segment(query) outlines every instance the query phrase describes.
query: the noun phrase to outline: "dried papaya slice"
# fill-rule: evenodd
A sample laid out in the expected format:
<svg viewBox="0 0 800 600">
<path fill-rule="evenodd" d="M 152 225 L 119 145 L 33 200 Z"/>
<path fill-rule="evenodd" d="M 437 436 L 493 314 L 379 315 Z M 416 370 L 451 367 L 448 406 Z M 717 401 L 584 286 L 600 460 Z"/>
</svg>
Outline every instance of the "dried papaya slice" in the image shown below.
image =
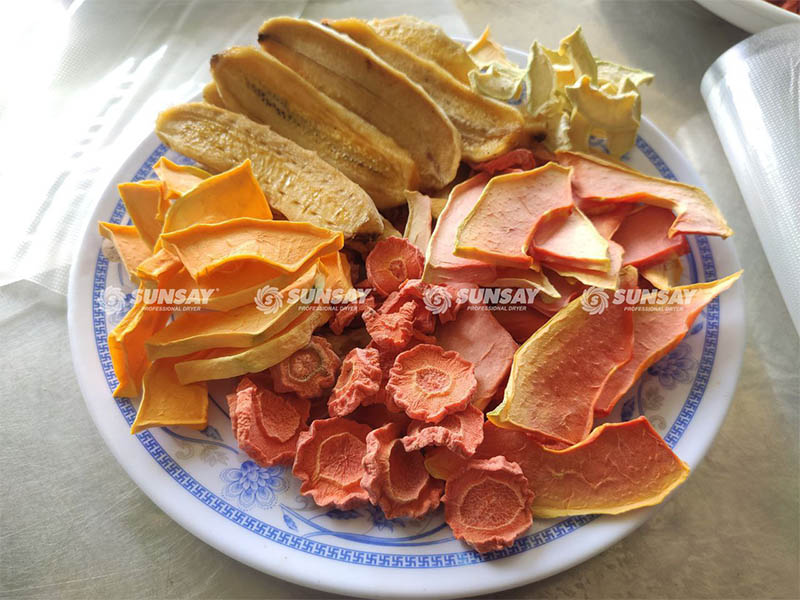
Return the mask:
<svg viewBox="0 0 800 600">
<path fill-rule="evenodd" d="M 444 447 L 466 458 L 472 456 L 483 439 L 483 431 L 484 415 L 482 411 L 471 404 L 463 411 L 447 415 L 443 420 L 436 424 L 425 423 L 420 421 L 412 421 L 408 428 L 407 434 L 402 440 L 404 448 L 408 451 L 417 450 L 431 446 Z"/>
<path fill-rule="evenodd" d="M 582 268 L 562 263 L 547 261 L 542 262 L 553 271 L 566 278 L 572 278 L 585 285 L 605 289 L 616 290 L 619 286 L 619 277 L 623 264 L 624 250 L 621 245 L 612 240 L 608 240 L 608 255 L 610 262 L 610 267 L 604 271 Z"/>
<path fill-rule="evenodd" d="M 558 297 L 549 296 L 545 294 L 538 294 L 534 300 L 532 306 L 537 310 L 548 317 L 554 315 L 565 307 L 581 293 L 585 289 L 584 285 L 575 279 L 562 276 L 545 265 L 542 270 L 552 285 L 558 291 Z"/>
<path fill-rule="evenodd" d="M 111 242 L 119 258 L 132 280 L 138 281 L 136 273 L 137 266 L 151 256 L 151 250 L 139 234 L 135 226 L 120 225 L 115 223 L 99 222 L 98 227 L 100 235 Z"/>
<path fill-rule="evenodd" d="M 365 401 L 376 395 L 380 388 L 382 376 L 378 349 L 368 348 L 354 348 L 345 356 L 339 377 L 328 400 L 328 411 L 333 416 L 343 416 L 352 412 Z"/>
<path fill-rule="evenodd" d="M 543 314 L 534 308 L 526 305 L 525 310 L 495 310 L 493 315 L 500 324 L 512 337 L 517 343 L 523 343 L 548 321 L 548 317 Z"/>
<path fill-rule="evenodd" d="M 623 222 L 633 211 L 638 210 L 637 205 L 630 203 L 622 203 L 615 205 L 611 205 L 607 203 L 597 203 L 576 199 L 576 205 L 588 216 L 598 233 L 608 240 L 612 239 L 615 233 Z M 587 208 L 586 204 L 593 204 L 596 206 Z"/>
<path fill-rule="evenodd" d="M 423 454 L 417 450 L 406 451 L 401 440 L 403 429 L 399 424 L 391 423 L 369 432 L 366 438 L 366 451 L 363 459 L 364 475 L 361 480 L 361 485 L 367 492 L 372 503 L 380 507 L 388 519 L 401 517 L 419 518 L 438 507 L 442 496 L 443 486 L 441 482 L 431 477 L 425 468 Z"/>
<path fill-rule="evenodd" d="M 582 198 L 605 202 L 639 202 L 670 209 L 676 217 L 669 229 L 669 237 L 679 233 L 716 235 L 725 238 L 733 233 L 719 210 L 708 196 L 701 189 L 682 183 L 649 176 L 590 155 L 572 152 L 558 152 L 557 161 L 573 168 L 572 183 L 576 194 Z"/>
<path fill-rule="evenodd" d="M 406 191 L 405 196 L 408 207 L 408 217 L 403 235 L 408 241 L 423 253 L 426 252 L 431 235 L 432 228 L 431 197 L 415 191 Z"/>
<path fill-rule="evenodd" d="M 407 348 L 413 337 L 414 331 L 414 315 L 417 309 L 414 302 L 405 302 L 397 312 L 393 313 L 381 314 L 372 309 L 366 309 L 362 315 L 367 331 L 376 345 L 382 350 L 397 353 Z"/>
<path fill-rule="evenodd" d="M 541 167 L 528 171 L 497 176 L 489 181 L 476 204 L 458 227 L 455 246 L 455 256 L 485 261 L 502 266 L 529 268 L 534 265 L 534 260 L 528 253 L 537 229 L 544 219 L 568 212 L 573 206 L 571 183 L 571 170 L 554 163 L 548 163 Z"/>
<path fill-rule="evenodd" d="M 669 210 L 655 206 L 646 206 L 641 210 L 629 215 L 622 223 L 612 239 L 624 248 L 624 264 L 640 267 L 657 263 L 668 257 L 686 254 L 689 250 L 688 243 L 684 235 L 676 234 L 670 237 L 669 232 L 675 218 Z"/>
<path fill-rule="evenodd" d="M 536 231 L 534 241 L 534 255 L 541 261 L 545 260 L 578 268 L 608 271 L 611 267 L 609 256 L 608 240 L 599 234 L 592 223 L 576 206 L 568 215 L 559 215 L 542 223 Z"/>
<path fill-rule="evenodd" d="M 308 344 L 274 366 L 270 368 L 275 390 L 280 393 L 292 392 L 303 398 L 318 398 L 333 387 L 336 381 L 336 376 L 341 365 L 341 361 L 325 338 L 312 335 Z"/>
<path fill-rule="evenodd" d="M 300 492 L 304 495 L 310 496 L 319 507 L 333 506 L 341 510 L 348 510 L 368 501 L 368 495 L 361 485 L 361 480 L 365 473 L 362 461 L 366 452 L 366 438 L 370 431 L 370 427 L 344 418 L 336 417 L 328 419 L 316 420 L 311 425 L 308 431 L 301 433 L 297 445 L 297 450 L 292 471 L 302 481 Z"/>
<path fill-rule="evenodd" d="M 525 148 L 517 148 L 506 153 L 491 160 L 470 165 L 474 171 L 484 172 L 493 175 L 515 168 L 525 171 L 533 169 L 536 165 L 536 161 L 532 152 Z"/>
<path fill-rule="evenodd" d="M 406 280 L 418 278 L 422 275 L 424 258 L 418 249 L 406 240 L 399 237 L 390 237 L 385 239 L 378 241 L 366 260 L 367 277 L 371 285 L 379 294 L 386 296 L 398 289 Z"/>
<path fill-rule="evenodd" d="M 455 351 L 445 351 L 441 347 L 429 344 L 421 344 L 398 355 L 392 368 L 386 387 L 393 400 L 410 418 L 437 424 L 448 414 L 463 410 L 473 399 L 477 386 L 473 364 L 465 360 Z"/>
<path fill-rule="evenodd" d="M 532 525 L 530 506 L 534 499 L 534 493 L 530 490 L 527 479 L 517 463 L 510 462 L 501 455 L 489 459 L 471 460 L 460 473 L 446 482 L 444 501 L 445 507 L 445 519 L 456 538 L 462 540 L 481 553 L 500 550 L 509 546 Z"/>
<path fill-rule="evenodd" d="M 162 182 L 156 181 L 140 181 L 138 182 L 127 182 L 118 185 L 118 191 L 129 215 L 140 236 L 151 249 L 155 246 L 162 229 L 162 224 L 158 217 L 159 208 L 164 191 Z"/>
</svg>

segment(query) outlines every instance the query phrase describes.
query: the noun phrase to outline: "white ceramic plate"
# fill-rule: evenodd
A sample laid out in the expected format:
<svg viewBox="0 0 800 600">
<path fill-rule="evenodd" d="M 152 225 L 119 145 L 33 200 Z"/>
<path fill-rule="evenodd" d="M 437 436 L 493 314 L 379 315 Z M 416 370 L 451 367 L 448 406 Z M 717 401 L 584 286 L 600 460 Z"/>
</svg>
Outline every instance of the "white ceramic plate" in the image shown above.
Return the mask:
<svg viewBox="0 0 800 600">
<path fill-rule="evenodd" d="M 800 23 L 800 16 L 770 3 L 765 0 L 695 0 L 701 5 L 721 18 L 742 29 L 754 34 L 771 27 L 791 23 Z"/>
<path fill-rule="evenodd" d="M 131 303 L 133 289 L 121 267 L 104 259 L 95 221 L 129 222 L 115 188 L 118 182 L 154 178 L 151 167 L 162 154 L 178 161 L 188 161 L 166 149 L 152 133 L 131 155 L 98 202 L 71 270 L 68 317 L 74 366 L 89 411 L 112 453 L 140 488 L 171 517 L 196 536 L 234 558 L 264 572 L 302 585 L 352 596 L 393 598 L 444 598 L 494 592 L 542 579 L 586 560 L 626 536 L 647 519 L 655 509 L 643 509 L 619 516 L 585 516 L 556 520 L 538 520 L 527 534 L 505 550 L 481 556 L 453 538 L 439 511 L 419 521 L 387 520 L 379 510 L 364 508 L 345 512 L 320 509 L 301 496 L 289 468 L 259 468 L 235 447 L 222 389 L 212 389 L 208 428 L 201 432 L 178 427 L 147 430 L 133 437 L 128 433 L 139 401 L 111 398 L 116 383 L 105 337 Z M 711 443 L 727 411 L 739 373 L 744 343 L 743 297 L 741 283 L 708 306 L 680 347 L 651 368 L 618 407 L 612 418 L 625 421 L 644 413 L 681 458 L 695 468 Z M 645 118 L 636 145 L 627 160 L 645 172 L 700 185 L 695 173 L 673 144 Z M 691 240 L 691 253 L 685 257 L 684 281 L 710 281 L 740 269 L 732 244 L 717 239 L 699 236 Z M 103 294 L 113 286 L 128 293 L 119 312 L 110 310 Z M 514 58 L 524 62 L 525 55 L 513 51 Z"/>
</svg>

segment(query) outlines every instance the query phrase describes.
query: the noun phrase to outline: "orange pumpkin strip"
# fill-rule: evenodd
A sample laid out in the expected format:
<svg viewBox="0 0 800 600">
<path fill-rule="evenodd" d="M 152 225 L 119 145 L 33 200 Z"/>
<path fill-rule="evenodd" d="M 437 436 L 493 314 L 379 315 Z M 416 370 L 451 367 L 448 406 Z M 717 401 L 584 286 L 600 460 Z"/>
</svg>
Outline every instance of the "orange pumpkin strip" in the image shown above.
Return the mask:
<svg viewBox="0 0 800 600">
<path fill-rule="evenodd" d="M 156 181 L 142 181 L 140 182 L 127 182 L 118 185 L 118 191 L 129 215 L 140 236 L 151 249 L 155 246 L 162 229 L 162 224 L 158 217 L 159 208 L 164 191 L 162 182 Z"/>
<path fill-rule="evenodd" d="M 141 237 L 135 226 L 128 226 L 104 222 L 98 222 L 98 228 L 100 235 L 111 242 L 128 274 L 133 280 L 137 281 L 136 269 L 139 264 L 151 256 L 151 250 Z"/>
</svg>

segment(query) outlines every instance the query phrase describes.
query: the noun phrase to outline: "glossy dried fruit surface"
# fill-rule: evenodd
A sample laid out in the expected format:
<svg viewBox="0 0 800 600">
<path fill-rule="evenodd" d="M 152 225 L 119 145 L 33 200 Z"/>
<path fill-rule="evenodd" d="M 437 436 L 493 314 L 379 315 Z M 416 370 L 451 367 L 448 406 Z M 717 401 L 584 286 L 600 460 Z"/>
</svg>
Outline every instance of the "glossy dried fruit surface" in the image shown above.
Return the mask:
<svg viewBox="0 0 800 600">
<path fill-rule="evenodd" d="M 419 278 L 422 274 L 424 258 L 420 251 L 407 240 L 397 237 L 390 237 L 377 242 L 365 261 L 368 281 L 377 292 L 385 296 L 396 290 L 407 280 Z"/>
<path fill-rule="evenodd" d="M 328 400 L 328 409 L 331 416 L 344 416 L 352 412 L 366 401 L 372 399 L 380 390 L 382 375 L 378 350 L 373 348 L 354 348 L 344 357 L 340 374 Z"/>
<path fill-rule="evenodd" d="M 482 411 L 471 404 L 462 411 L 447 415 L 443 420 L 436 424 L 425 423 L 420 421 L 412 421 L 408 428 L 407 434 L 402 440 L 404 448 L 408 451 L 431 447 L 444 447 L 466 458 L 472 456 L 483 439 L 483 431 L 484 415 Z"/>
<path fill-rule="evenodd" d="M 311 399 L 320 397 L 334 386 L 341 361 L 325 338 L 318 336 L 312 336 L 308 344 L 270 369 L 276 391 L 281 393 L 288 392 L 294 393 L 303 398 Z"/>
</svg>

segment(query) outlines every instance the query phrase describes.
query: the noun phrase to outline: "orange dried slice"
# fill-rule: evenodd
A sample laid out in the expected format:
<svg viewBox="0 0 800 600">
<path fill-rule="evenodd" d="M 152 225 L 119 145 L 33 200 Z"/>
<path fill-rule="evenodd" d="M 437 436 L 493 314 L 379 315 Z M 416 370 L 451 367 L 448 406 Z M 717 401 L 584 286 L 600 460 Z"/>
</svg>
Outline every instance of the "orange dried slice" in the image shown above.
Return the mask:
<svg viewBox="0 0 800 600">
<path fill-rule="evenodd" d="M 418 450 L 431 446 L 438 447 L 444 447 L 466 458 L 472 456 L 483 439 L 483 431 L 484 415 L 482 411 L 471 404 L 463 411 L 447 415 L 443 420 L 436 424 L 412 421 L 408 428 L 407 436 L 402 439 L 404 447 L 407 451 Z"/>
<path fill-rule="evenodd" d="M 139 234 L 135 226 L 128 226 L 104 222 L 98 222 L 98 228 L 100 235 L 111 242 L 128 274 L 134 281 L 138 280 L 136 272 L 137 266 L 151 256 L 151 250 Z"/>
<path fill-rule="evenodd" d="M 358 406 L 349 416 L 349 418 L 359 423 L 363 423 L 373 429 L 379 428 L 389 423 L 398 423 L 404 432 L 411 420 L 402 412 L 391 412 L 383 403 L 375 403 L 373 404 Z"/>
<path fill-rule="evenodd" d="M 664 290 L 668 290 L 676 286 L 680 281 L 683 271 L 683 267 L 679 257 L 671 257 L 664 261 L 645 266 L 639 269 L 639 274 L 657 289 Z"/>
<path fill-rule="evenodd" d="M 368 501 L 368 495 L 361 485 L 361 480 L 365 473 L 362 462 L 366 451 L 366 438 L 370 431 L 370 427 L 344 418 L 333 418 L 313 421 L 309 430 L 300 434 L 292 473 L 302 481 L 300 489 L 301 494 L 310 496 L 319 507 L 333 506 L 341 510 L 351 509 Z"/>
<path fill-rule="evenodd" d="M 162 224 L 158 217 L 159 208 L 164 190 L 163 184 L 158 181 L 141 181 L 139 182 L 127 182 L 118 185 L 118 191 L 129 215 L 140 236 L 151 249 L 155 246 L 162 229 Z"/>
<path fill-rule="evenodd" d="M 542 271 L 546 276 L 551 285 L 557 290 L 558 296 L 552 296 L 540 293 L 536 297 L 532 305 L 536 310 L 549 317 L 554 315 L 566 306 L 580 294 L 586 288 L 582 283 L 571 277 L 562 276 L 550 268 L 545 264 Z"/>
<path fill-rule="evenodd" d="M 447 480 L 458 474 L 466 465 L 469 459 L 465 458 L 449 449 L 442 446 L 429 448 L 425 452 L 425 466 L 430 475 L 436 479 Z"/>
<path fill-rule="evenodd" d="M 528 481 L 517 463 L 510 462 L 500 455 L 490 459 L 469 461 L 464 470 L 446 482 L 445 495 L 445 519 L 456 538 L 462 540 L 482 554 L 508 547 L 532 525 L 530 506 L 535 496 L 529 487 Z"/>
<path fill-rule="evenodd" d="M 418 519 L 438 507 L 444 487 L 441 482 L 431 477 L 425 468 L 423 454 L 417 450 L 407 452 L 400 438 L 403 432 L 402 426 L 396 423 L 390 423 L 370 432 L 366 439 L 366 451 L 363 461 L 365 473 L 360 483 L 367 492 L 372 503 L 380 507 L 388 519 L 403 517 Z"/>
<path fill-rule="evenodd" d="M 689 251 L 688 243 L 684 235 L 678 234 L 669 237 L 669 231 L 675 218 L 669 210 L 655 206 L 648 206 L 630 215 L 624 220 L 614 236 L 614 240 L 624 248 L 624 264 L 639 267 L 656 263 L 668 257 L 685 254 Z"/>
<path fill-rule="evenodd" d="M 572 278 L 585 285 L 606 289 L 615 290 L 619 287 L 619 276 L 623 263 L 624 249 L 616 242 L 608 239 L 608 255 L 610 262 L 609 268 L 603 271 L 577 267 L 573 264 L 569 264 L 547 261 L 543 261 L 544 265 L 561 276 L 567 278 Z"/>
<path fill-rule="evenodd" d="M 179 271 L 183 269 L 181 261 L 173 254 L 161 248 L 136 266 L 136 275 L 143 285 L 148 288 L 157 287 L 163 288 L 167 282 L 176 276 Z"/>
<path fill-rule="evenodd" d="M 591 430 L 596 399 L 607 379 L 631 358 L 633 345 L 633 314 L 622 304 L 609 303 L 605 309 L 594 314 L 585 309 L 580 297 L 560 311 L 519 348 L 515 355 L 509 380 L 502 403 L 487 416 L 496 426 L 525 430 L 544 442 L 576 443 L 585 438 Z"/>
<path fill-rule="evenodd" d="M 341 361 L 325 338 L 312 335 L 308 344 L 269 369 L 272 377 L 275 390 L 280 393 L 291 392 L 302 398 L 319 398 L 334 386 Z"/>
<path fill-rule="evenodd" d="M 328 411 L 333 416 L 343 416 L 351 413 L 367 400 L 375 396 L 380 389 L 382 374 L 378 349 L 371 348 L 354 348 L 345 356 L 339 377 L 328 399 Z"/>
<path fill-rule="evenodd" d="M 558 152 L 557 157 L 558 162 L 574 168 L 572 182 L 575 193 L 582 198 L 602 202 L 642 202 L 671 210 L 675 216 L 668 235 L 673 236 L 679 233 L 716 235 L 725 238 L 733 233 L 715 204 L 701 189 L 682 183 L 649 176 L 590 155 L 572 152 Z"/>
<path fill-rule="evenodd" d="M 202 181 L 211 176 L 208 172 L 194 165 L 179 165 L 162 156 L 153 166 L 153 170 L 161 181 L 165 184 L 168 192 L 167 195 L 171 199 L 180 196 L 189 191 Z"/>
<path fill-rule="evenodd" d="M 366 269 L 368 281 L 379 294 L 386 296 L 398 289 L 406 280 L 419 278 L 422 274 L 424 258 L 418 249 L 407 240 L 397 237 L 389 237 L 378 242 L 366 258 Z"/>
<path fill-rule="evenodd" d="M 332 332 L 337 335 L 341 335 L 344 331 L 354 320 L 358 316 L 364 312 L 367 308 L 371 309 L 375 309 L 376 304 L 374 296 L 370 294 L 361 300 L 343 305 L 338 308 L 330 322 L 329 326 Z"/>
<path fill-rule="evenodd" d="M 455 351 L 444 351 L 441 347 L 430 344 L 421 344 L 398 355 L 392 368 L 386 388 L 395 404 L 405 411 L 410 418 L 437 424 L 449 414 L 463 410 L 473 399 L 477 386 L 473 364 L 465 360 Z"/>
<path fill-rule="evenodd" d="M 414 331 L 414 314 L 416 310 L 415 302 L 406 302 L 401 306 L 400 310 L 394 313 L 381 314 L 372 309 L 365 310 L 362 315 L 367 331 L 375 344 L 383 351 L 397 353 L 407 348 L 413 337 Z"/>
<path fill-rule="evenodd" d="M 329 290 L 335 290 L 343 295 L 348 293 L 353 287 L 351 277 L 351 271 L 349 262 L 345 254 L 341 252 L 332 252 L 322 256 L 319 260 L 320 269 L 325 276 L 325 288 Z"/>
<path fill-rule="evenodd" d="M 529 268 L 534 264 L 534 260 L 528 253 L 537 229 L 544 220 L 569 211 L 573 205 L 571 186 L 571 170 L 554 163 L 548 163 L 542 167 L 528 171 L 497 176 L 489 181 L 476 204 L 458 227 L 455 246 L 456 256 L 481 260 L 502 266 Z"/>
<path fill-rule="evenodd" d="M 471 165 L 473 170 L 494 175 L 510 169 L 519 169 L 523 171 L 532 170 L 536 165 L 535 157 L 531 151 L 525 148 L 517 148 L 506 153 L 491 160 Z"/>
<path fill-rule="evenodd" d="M 607 271 L 611 266 L 609 255 L 608 241 L 597 231 L 592 222 L 575 206 L 568 215 L 559 215 L 542 223 L 535 232 L 534 247 L 534 254 L 541 262 L 546 260 L 579 268 Z"/>
<path fill-rule="evenodd" d="M 497 321 L 512 337 L 517 343 L 523 343 L 548 321 L 548 317 L 530 306 L 526 306 L 523 310 L 497 310 L 493 312 L 493 316 Z"/>
<path fill-rule="evenodd" d="M 592 214 L 585 209 L 580 201 L 576 199 L 576 205 L 588 216 L 598 233 L 608 240 L 612 239 L 615 233 L 626 218 L 632 212 L 638 209 L 636 205 L 627 203 L 623 203 L 615 205 L 603 204 L 599 205 L 603 212 L 596 214 Z"/>
<path fill-rule="evenodd" d="M 430 197 L 421 193 L 414 191 L 405 191 L 405 196 L 408 207 L 408 217 L 403 235 L 409 242 L 423 253 L 425 253 L 431 236 L 432 228 L 432 202 Z"/>
</svg>

